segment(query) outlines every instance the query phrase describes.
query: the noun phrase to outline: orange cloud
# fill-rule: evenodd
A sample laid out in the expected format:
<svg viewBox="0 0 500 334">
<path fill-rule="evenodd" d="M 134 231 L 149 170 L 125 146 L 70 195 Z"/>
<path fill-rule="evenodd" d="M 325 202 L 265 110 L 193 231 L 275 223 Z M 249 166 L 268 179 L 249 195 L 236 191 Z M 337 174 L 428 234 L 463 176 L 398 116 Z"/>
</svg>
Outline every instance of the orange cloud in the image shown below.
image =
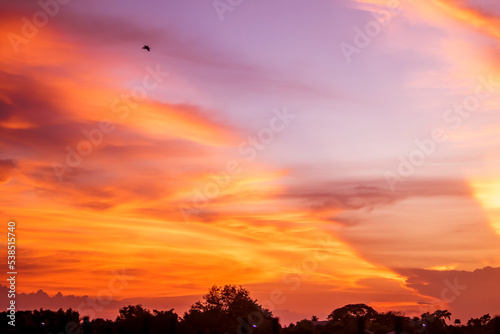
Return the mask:
<svg viewBox="0 0 500 334">
<path fill-rule="evenodd" d="M 438 7 L 441 11 L 467 25 L 473 26 L 481 31 L 498 39 L 500 39 L 500 18 L 480 10 L 476 8 L 472 8 L 466 1 L 460 0 L 433 0 L 432 3 Z"/>
</svg>

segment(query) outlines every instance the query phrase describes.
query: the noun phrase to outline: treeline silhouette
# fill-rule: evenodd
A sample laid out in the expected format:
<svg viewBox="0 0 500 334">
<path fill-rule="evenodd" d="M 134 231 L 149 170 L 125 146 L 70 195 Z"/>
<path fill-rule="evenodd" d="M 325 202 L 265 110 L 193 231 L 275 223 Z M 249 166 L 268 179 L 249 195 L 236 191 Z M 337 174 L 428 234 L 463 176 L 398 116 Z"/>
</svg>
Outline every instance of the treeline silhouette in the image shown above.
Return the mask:
<svg viewBox="0 0 500 334">
<path fill-rule="evenodd" d="M 82 318 L 78 312 L 71 309 L 54 311 L 49 310 L 19 311 L 15 312 L 15 327 L 8 324 L 9 312 L 2 312 L 0 317 L 4 320 L 0 326 L 0 333 L 59 334 L 211 334 L 323 334 L 336 333 L 355 334 L 360 333 L 369 334 L 373 333 L 378 334 L 392 333 L 401 334 L 431 334 L 436 333 L 459 334 L 500 334 L 500 317 L 491 318 L 489 314 L 476 318 L 472 318 L 463 324 L 457 318 L 452 325 L 447 325 L 445 319 L 451 320 L 451 313 L 446 310 L 438 310 L 432 313 L 424 313 L 419 317 L 409 318 L 398 312 L 379 313 L 365 304 L 349 304 L 332 311 L 326 321 L 319 321 L 315 316 L 282 327 L 272 313 L 250 297 L 249 291 L 240 286 L 226 285 L 222 287 L 213 286 L 201 301 L 195 302 L 181 318 L 171 309 L 167 311 L 149 310 L 139 305 L 122 307 L 115 321 L 98 318 L 91 320 L 87 317 Z"/>
</svg>

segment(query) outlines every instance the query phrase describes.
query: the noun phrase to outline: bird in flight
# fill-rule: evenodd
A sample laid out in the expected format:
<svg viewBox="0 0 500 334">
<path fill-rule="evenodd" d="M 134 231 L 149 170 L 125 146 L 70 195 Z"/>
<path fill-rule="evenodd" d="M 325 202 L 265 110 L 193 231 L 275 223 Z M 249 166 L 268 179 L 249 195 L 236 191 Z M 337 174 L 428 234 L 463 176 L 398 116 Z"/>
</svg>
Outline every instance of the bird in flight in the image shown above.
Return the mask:
<svg viewBox="0 0 500 334">
<path fill-rule="evenodd" d="M 146 49 L 149 53 L 150 51 L 150 47 L 147 45 L 145 45 L 141 48 L 144 49 Z"/>
</svg>

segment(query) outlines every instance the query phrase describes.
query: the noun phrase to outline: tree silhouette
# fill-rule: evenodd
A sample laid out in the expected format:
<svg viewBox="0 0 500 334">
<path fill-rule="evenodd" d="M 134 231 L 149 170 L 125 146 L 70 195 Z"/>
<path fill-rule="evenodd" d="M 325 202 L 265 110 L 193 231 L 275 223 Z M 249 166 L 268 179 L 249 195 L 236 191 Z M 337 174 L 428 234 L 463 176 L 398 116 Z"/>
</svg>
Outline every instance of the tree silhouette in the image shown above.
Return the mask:
<svg viewBox="0 0 500 334">
<path fill-rule="evenodd" d="M 16 329 L 5 321 L 0 324 L 0 333 L 39 334 L 58 333 L 101 334 L 250 334 L 356 334 L 361 332 L 379 334 L 393 333 L 424 334 L 493 334 L 500 333 L 500 317 L 492 318 L 488 313 L 478 318 L 472 318 L 467 322 L 467 326 L 456 326 L 460 321 L 455 320 L 455 326 L 446 325 L 444 321 L 451 318 L 451 313 L 447 310 L 438 310 L 432 313 L 427 312 L 418 317 L 410 318 L 399 312 L 379 313 L 365 304 L 350 304 L 332 311 L 328 317 L 328 323 L 317 322 L 318 317 L 313 316 L 281 329 L 278 319 L 272 318 L 271 312 L 265 309 L 255 300 L 250 297 L 250 292 L 240 286 L 226 285 L 222 287 L 213 286 L 201 301 L 196 302 L 184 315 L 180 323 L 173 309 L 167 311 L 149 310 L 140 305 L 129 305 L 121 308 L 115 321 L 97 318 L 91 321 L 86 317 L 82 320 L 77 312 L 71 309 L 54 311 L 48 310 L 16 311 Z M 7 319 L 8 311 L 0 312 L 0 318 Z"/>
<path fill-rule="evenodd" d="M 447 333 L 447 326 L 444 319 L 450 319 L 451 315 L 450 311 L 444 310 L 437 310 L 431 314 L 428 312 L 422 314 L 421 317 L 423 321 L 422 326 L 426 327 L 427 332 L 432 333 Z"/>
<path fill-rule="evenodd" d="M 215 331 L 220 332 L 237 333 L 250 333 L 255 330 L 261 333 L 272 330 L 271 323 L 272 313 L 258 304 L 256 300 L 251 299 L 249 291 L 240 286 L 226 285 L 222 287 L 213 286 L 206 295 L 203 296 L 203 301 L 196 302 L 184 315 L 183 322 L 188 332 L 196 333 L 201 332 L 211 332 Z"/>
<path fill-rule="evenodd" d="M 447 310 L 436 310 L 432 315 L 436 318 L 444 323 L 445 323 L 445 319 L 447 319 L 449 320 L 451 316 L 451 313 Z"/>
<path fill-rule="evenodd" d="M 371 321 L 375 319 L 378 314 L 373 308 L 364 304 L 348 304 L 331 312 L 328 316 L 329 323 L 329 327 L 332 331 L 336 331 L 346 333 L 357 333 L 360 326 L 364 326 L 364 323 L 366 320 Z"/>
<path fill-rule="evenodd" d="M 480 327 L 483 326 L 487 325 L 490 321 L 491 320 L 491 316 L 489 314 L 485 314 L 479 318 L 472 318 L 468 320 L 467 325 L 468 326 Z"/>
<path fill-rule="evenodd" d="M 395 325 L 398 320 L 398 317 L 401 321 L 405 319 L 404 318 L 403 314 L 399 312 L 392 312 L 390 311 L 386 313 L 378 313 L 368 326 L 368 330 L 378 333 L 387 333 L 394 329 Z M 407 321 L 409 324 L 411 319 L 407 318 Z"/>
<path fill-rule="evenodd" d="M 314 326 L 312 322 L 315 320 L 310 320 L 304 319 L 300 321 L 299 321 L 287 331 L 290 334 L 311 334 L 314 330 Z"/>
<path fill-rule="evenodd" d="M 152 318 L 152 314 L 149 310 L 144 308 L 140 304 L 135 306 L 130 305 L 124 307 L 119 310 L 119 315 L 116 319 L 116 325 L 121 333 L 139 333 L 144 332 L 145 329 L 149 329 L 149 322 Z"/>
<path fill-rule="evenodd" d="M 490 321 L 492 319 L 490 315 L 488 314 L 486 314 L 480 317 L 481 323 L 483 325 L 487 325 Z"/>
<path fill-rule="evenodd" d="M 177 322 L 178 317 L 176 313 L 174 313 L 172 309 L 168 311 L 161 311 L 155 310 L 151 311 L 144 308 L 140 304 L 134 306 L 130 305 L 122 308 L 119 311 L 119 315 L 116 320 L 116 327 L 123 333 L 168 333 L 166 332 L 173 333 Z"/>
<path fill-rule="evenodd" d="M 123 307 L 119 310 L 119 316 L 117 317 L 117 321 L 123 321 L 141 318 L 150 317 L 152 316 L 152 313 L 148 310 L 142 307 L 143 306 L 139 304 L 134 306 L 131 305 Z"/>
<path fill-rule="evenodd" d="M 328 319 L 333 322 L 346 320 L 348 318 L 364 317 L 367 319 L 374 319 L 378 313 L 371 307 L 364 304 L 348 304 L 331 312 L 328 316 Z"/>
</svg>

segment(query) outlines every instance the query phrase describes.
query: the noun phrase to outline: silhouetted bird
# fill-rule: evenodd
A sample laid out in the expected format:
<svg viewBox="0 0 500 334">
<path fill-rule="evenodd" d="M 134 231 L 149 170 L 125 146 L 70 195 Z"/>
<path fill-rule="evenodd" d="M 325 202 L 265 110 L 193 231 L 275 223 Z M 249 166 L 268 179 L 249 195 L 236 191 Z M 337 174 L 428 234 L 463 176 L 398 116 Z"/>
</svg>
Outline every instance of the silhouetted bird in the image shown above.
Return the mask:
<svg viewBox="0 0 500 334">
<path fill-rule="evenodd" d="M 149 53 L 150 51 L 150 47 L 147 45 L 145 45 L 141 48 L 144 49 L 146 49 Z"/>
</svg>

